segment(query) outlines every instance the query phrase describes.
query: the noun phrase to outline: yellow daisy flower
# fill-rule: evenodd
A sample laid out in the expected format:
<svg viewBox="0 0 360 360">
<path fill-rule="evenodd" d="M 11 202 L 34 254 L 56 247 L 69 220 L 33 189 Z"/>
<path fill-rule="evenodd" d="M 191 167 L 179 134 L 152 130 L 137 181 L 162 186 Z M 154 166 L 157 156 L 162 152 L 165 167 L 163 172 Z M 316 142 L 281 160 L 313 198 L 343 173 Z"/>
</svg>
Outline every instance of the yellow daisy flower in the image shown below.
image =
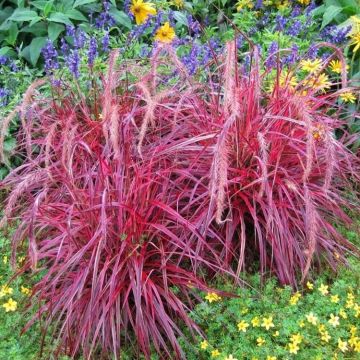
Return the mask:
<svg viewBox="0 0 360 360">
<path fill-rule="evenodd" d="M 312 290 L 314 287 L 313 283 L 312 283 L 309 281 L 307 281 L 306 285 L 309 290 Z"/>
<path fill-rule="evenodd" d="M 258 337 L 256 341 L 257 342 L 257 346 L 261 347 L 262 346 L 265 344 L 265 340 L 261 337 Z"/>
<path fill-rule="evenodd" d="M 340 325 L 339 321 L 339 317 L 334 315 L 335 314 L 330 314 L 330 320 L 329 318 L 328 323 L 334 327 L 336 327 Z"/>
<path fill-rule="evenodd" d="M 237 326 L 239 331 L 245 332 L 247 331 L 247 327 L 249 327 L 249 324 L 243 320 L 241 321 L 237 324 Z"/>
<path fill-rule="evenodd" d="M 13 289 L 10 287 L 6 285 L 2 285 L 4 286 L 1 286 L 0 291 L 0 298 L 1 298 L 7 295 L 11 295 L 13 293 Z"/>
<path fill-rule="evenodd" d="M 321 336 L 321 340 L 327 343 L 328 343 L 331 338 L 331 337 L 328 332 L 329 331 L 326 331 L 322 333 Z"/>
<path fill-rule="evenodd" d="M 296 305 L 297 303 L 301 297 L 301 293 L 297 292 L 293 295 L 292 295 L 289 301 L 290 305 Z"/>
<path fill-rule="evenodd" d="M 350 45 L 354 45 L 353 52 L 356 53 L 360 48 L 360 31 L 351 35 L 350 38 L 351 38 Z"/>
<path fill-rule="evenodd" d="M 315 315 L 311 312 L 305 316 L 308 322 L 312 324 L 312 325 L 316 325 L 318 321 L 318 319 L 316 315 Z"/>
<path fill-rule="evenodd" d="M 263 318 L 263 320 L 261 326 L 265 328 L 267 330 L 268 330 L 273 327 L 275 326 L 273 322 L 273 318 L 274 317 L 270 316 L 267 318 Z"/>
<path fill-rule="evenodd" d="M 5 310 L 7 312 L 12 312 L 16 310 L 17 308 L 17 303 L 18 302 L 14 301 L 11 297 L 7 302 L 2 305 L 2 306 Z"/>
<path fill-rule="evenodd" d="M 141 0 L 132 0 L 132 4 L 130 8 L 130 12 L 134 15 L 135 19 L 137 25 L 144 23 L 150 15 L 156 15 L 156 9 L 153 7 L 156 6 L 152 3 L 148 3 Z"/>
<path fill-rule="evenodd" d="M 318 290 L 319 290 L 322 295 L 325 296 L 329 293 L 328 286 L 328 285 L 321 284 Z"/>
<path fill-rule="evenodd" d="M 165 24 L 158 29 L 155 36 L 155 39 L 163 43 L 171 43 L 175 36 L 175 32 L 173 28 L 171 27 L 169 22 L 165 22 Z"/>
<path fill-rule="evenodd" d="M 231 353 L 230 355 L 225 358 L 224 360 L 238 360 L 236 357 L 235 359 Z"/>
<path fill-rule="evenodd" d="M 209 303 L 216 302 L 221 300 L 221 297 L 215 293 L 213 292 L 208 293 L 205 297 L 206 301 L 207 299 Z"/>
<path fill-rule="evenodd" d="M 338 303 L 340 300 L 338 295 L 336 293 L 334 296 L 333 294 L 330 298 L 330 301 L 333 303 Z"/>
<path fill-rule="evenodd" d="M 28 287 L 21 286 L 21 293 L 22 293 L 27 296 L 28 295 L 31 293 L 30 289 L 26 288 Z"/>
<path fill-rule="evenodd" d="M 272 356 L 268 355 L 266 359 L 267 360 L 277 360 L 276 356 Z"/>
<path fill-rule="evenodd" d="M 301 69 L 308 72 L 315 72 L 319 70 L 321 68 L 322 64 L 322 60 L 320 59 L 316 59 L 312 60 L 308 59 L 309 60 L 302 60 L 300 63 Z"/>
<path fill-rule="evenodd" d="M 220 356 L 220 352 L 216 349 L 212 351 L 211 352 L 211 357 L 216 357 Z"/>
<path fill-rule="evenodd" d="M 289 349 L 290 354 L 297 354 L 300 348 L 299 348 L 298 344 L 294 343 L 290 343 L 289 345 L 288 343 Z"/>
<path fill-rule="evenodd" d="M 173 4 L 179 9 L 184 7 L 184 0 L 173 0 Z"/>
<path fill-rule="evenodd" d="M 354 95 L 352 92 L 345 92 L 339 95 L 339 96 L 342 101 L 346 103 L 355 103 L 356 99 L 355 93 Z"/>
<path fill-rule="evenodd" d="M 320 75 L 312 77 L 309 81 L 308 85 L 310 85 L 313 89 L 317 91 L 320 90 L 324 91 L 330 88 L 331 86 L 331 81 L 330 83 L 329 78 L 326 74 L 322 73 Z"/>
<path fill-rule="evenodd" d="M 342 63 L 338 60 L 332 60 L 329 65 L 331 71 L 335 73 L 340 74 L 342 71 Z M 349 68 L 349 66 L 347 65 L 345 67 L 347 71 Z"/>
<path fill-rule="evenodd" d="M 348 317 L 346 312 L 343 308 L 339 310 L 339 314 L 341 318 L 346 319 L 348 318 L 346 317 Z"/>
<path fill-rule="evenodd" d="M 207 349 L 209 345 L 207 341 L 205 340 L 200 343 L 200 347 L 202 350 L 206 350 Z"/>
<path fill-rule="evenodd" d="M 348 350 L 348 345 L 347 341 L 342 341 L 340 337 L 338 340 L 338 349 L 339 347 L 340 351 L 345 352 Z"/>
<path fill-rule="evenodd" d="M 290 340 L 292 343 L 296 344 L 300 344 L 302 342 L 303 338 L 298 332 L 297 334 L 295 334 L 291 335 Z"/>
<path fill-rule="evenodd" d="M 298 0 L 299 3 L 305 6 L 309 5 L 309 4 L 311 0 Z"/>
<path fill-rule="evenodd" d="M 255 327 L 259 327 L 261 323 L 260 320 L 261 319 L 257 316 L 255 317 L 251 320 L 251 323 L 254 328 Z"/>
</svg>

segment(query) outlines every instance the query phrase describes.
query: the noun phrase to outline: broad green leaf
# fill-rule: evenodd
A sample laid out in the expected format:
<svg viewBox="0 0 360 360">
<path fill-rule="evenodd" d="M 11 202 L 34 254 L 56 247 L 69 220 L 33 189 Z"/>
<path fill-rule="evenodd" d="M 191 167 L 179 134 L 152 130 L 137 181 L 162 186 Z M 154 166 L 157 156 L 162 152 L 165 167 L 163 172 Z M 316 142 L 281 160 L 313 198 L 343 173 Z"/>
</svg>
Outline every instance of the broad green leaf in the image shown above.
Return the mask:
<svg viewBox="0 0 360 360">
<path fill-rule="evenodd" d="M 123 11 L 119 11 L 119 10 L 113 7 L 110 9 L 110 13 L 118 24 L 122 25 L 127 28 L 130 29 L 132 28 L 132 24 L 130 19 Z"/>
<path fill-rule="evenodd" d="M 48 1 L 45 7 L 44 8 L 43 13 L 44 11 L 44 16 L 47 17 L 48 17 L 48 16 L 51 12 L 53 8 L 53 1 Z"/>
<path fill-rule="evenodd" d="M 2 47 L 0 49 L 0 56 L 3 56 L 7 54 L 8 52 L 12 50 L 10 47 L 6 46 Z"/>
<path fill-rule="evenodd" d="M 30 55 L 30 62 L 35 66 L 39 58 L 42 48 L 45 46 L 47 39 L 46 37 L 39 37 L 34 39 L 33 39 L 29 47 Z"/>
<path fill-rule="evenodd" d="M 31 33 L 36 35 L 37 36 L 46 36 L 47 32 L 47 27 L 45 22 L 43 21 L 41 21 L 30 27 L 31 26 L 26 26 L 20 29 L 20 32 Z"/>
<path fill-rule="evenodd" d="M 77 8 L 76 7 L 92 3 L 96 1 L 97 0 L 76 0 L 74 3 L 73 8 Z"/>
<path fill-rule="evenodd" d="M 17 25 L 15 22 L 12 22 L 11 26 L 9 30 L 8 36 L 6 38 L 7 43 L 10 45 L 14 46 L 17 38 L 18 33 L 19 33 Z"/>
<path fill-rule="evenodd" d="M 50 23 L 48 29 L 48 35 L 50 40 L 54 42 L 57 39 L 61 32 L 65 30 L 65 26 L 61 24 L 55 23 Z"/>
<path fill-rule="evenodd" d="M 71 19 L 82 21 L 83 21 L 87 22 L 88 20 L 81 12 L 75 9 L 70 9 L 64 14 L 67 16 Z"/>
<path fill-rule="evenodd" d="M 187 19 L 185 14 L 179 11 L 174 11 L 174 17 L 177 21 L 179 24 L 187 26 Z"/>
<path fill-rule="evenodd" d="M 35 16 L 37 17 L 34 17 L 31 21 L 29 25 L 31 27 L 42 20 L 43 19 L 39 16 Z"/>
<path fill-rule="evenodd" d="M 43 11 L 45 7 L 49 1 L 43 0 L 39 0 L 35 1 L 31 1 L 31 5 L 42 11 Z"/>
<path fill-rule="evenodd" d="M 332 5 L 327 8 L 326 9 L 323 16 L 323 19 L 321 28 L 323 28 L 327 25 L 340 13 L 341 13 L 342 9 L 341 7 L 337 7 L 337 6 Z"/>
<path fill-rule="evenodd" d="M 19 22 L 26 21 L 30 21 L 37 17 L 39 15 L 34 11 L 26 9 L 19 9 L 19 8 L 15 10 L 9 19 L 10 20 L 16 21 Z"/>
<path fill-rule="evenodd" d="M 66 25 L 73 25 L 69 18 L 69 17 L 62 13 L 57 13 L 59 12 L 51 14 L 51 16 L 47 19 L 52 22 L 62 23 Z"/>
</svg>

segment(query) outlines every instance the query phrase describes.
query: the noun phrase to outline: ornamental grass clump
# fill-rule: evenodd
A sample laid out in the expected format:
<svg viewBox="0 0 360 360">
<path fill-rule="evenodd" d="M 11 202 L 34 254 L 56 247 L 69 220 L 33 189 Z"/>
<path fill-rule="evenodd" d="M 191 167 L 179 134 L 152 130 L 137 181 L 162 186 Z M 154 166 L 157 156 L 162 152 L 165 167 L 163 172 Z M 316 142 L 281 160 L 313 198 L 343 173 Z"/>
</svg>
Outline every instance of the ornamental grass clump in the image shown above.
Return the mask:
<svg viewBox="0 0 360 360">
<path fill-rule="evenodd" d="M 255 48 L 246 64 L 239 63 L 235 43 L 228 43 L 226 53 L 211 62 L 207 85 L 190 76 L 169 45 L 161 45 L 154 53 L 148 72 L 133 65 L 128 70 L 140 80 L 130 85 L 123 66 L 119 68 L 113 53 L 102 86 L 85 95 L 64 84 L 55 89 L 50 100 L 34 96 L 35 83 L 26 94 L 23 105 L 18 108 L 22 122 L 17 153 L 25 159 L 23 165 L 12 171 L 0 185 L 8 191 L 3 222 L 16 223 L 18 228 L 13 238 L 14 258 L 16 249 L 28 243 L 28 259 L 19 272 L 45 270 L 44 275 L 33 289 L 31 299 L 38 313 L 28 327 L 38 318 L 46 331 L 52 331 L 58 354 L 66 353 L 73 357 L 82 351 L 87 359 L 112 354 L 119 359 L 124 345 L 135 347 L 149 359 L 153 350 L 163 358 L 185 358 L 177 339 L 182 336 L 181 323 L 201 335 L 201 331 L 188 316 L 188 312 L 199 299 L 199 290 L 211 291 L 206 286 L 215 274 L 227 274 L 239 282 L 242 271 L 251 268 L 277 275 L 281 282 L 294 285 L 307 278 L 311 269 L 322 265 L 325 258 L 333 268 L 347 250 L 358 251 L 336 231 L 335 224 L 350 224 L 345 208 L 357 210 L 356 193 L 348 193 L 359 179 L 359 159 L 347 149 L 354 140 L 343 131 L 337 138 L 334 131 L 342 129 L 342 109 L 337 99 L 342 92 L 355 90 L 346 86 L 346 76 L 343 89 L 324 92 L 310 86 L 317 74 L 295 81 L 291 73 L 295 69 L 279 70 L 274 78 L 260 70 L 260 59 Z M 0 134 L 0 149 L 2 144 L 14 110 L 4 122 Z M 211 289 L 212 300 L 221 298 Z M 175 75 L 169 79 L 169 67 Z"/>
</svg>

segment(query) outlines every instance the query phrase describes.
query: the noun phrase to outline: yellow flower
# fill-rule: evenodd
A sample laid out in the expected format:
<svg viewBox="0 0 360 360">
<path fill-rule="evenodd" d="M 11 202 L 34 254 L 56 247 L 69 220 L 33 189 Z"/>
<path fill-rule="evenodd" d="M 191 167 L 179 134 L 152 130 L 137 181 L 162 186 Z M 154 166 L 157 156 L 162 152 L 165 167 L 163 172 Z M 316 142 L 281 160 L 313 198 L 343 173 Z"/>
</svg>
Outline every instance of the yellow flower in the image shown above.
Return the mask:
<svg viewBox="0 0 360 360">
<path fill-rule="evenodd" d="M 347 341 L 342 341 L 340 337 L 338 340 L 338 347 L 340 350 L 340 351 L 344 352 L 348 350 L 348 345 Z"/>
<path fill-rule="evenodd" d="M 183 8 L 184 4 L 184 0 L 173 0 L 173 3 L 178 9 Z"/>
<path fill-rule="evenodd" d="M 309 72 L 314 72 L 318 71 L 321 67 L 322 66 L 322 62 L 321 59 L 317 59 L 313 60 L 307 59 L 309 60 L 302 60 L 300 63 L 302 70 Z"/>
<path fill-rule="evenodd" d="M 135 20 L 137 25 L 144 23 L 150 15 L 156 15 L 156 10 L 153 3 L 149 3 L 145 2 L 142 0 L 132 0 L 132 4 L 130 8 L 130 12 L 135 16 Z"/>
<path fill-rule="evenodd" d="M 357 304 L 355 304 L 354 307 L 355 312 L 355 316 L 357 319 L 360 315 L 360 306 Z"/>
<path fill-rule="evenodd" d="M 309 5 L 309 4 L 311 0 L 298 0 L 299 3 L 305 6 Z"/>
<path fill-rule="evenodd" d="M 332 72 L 340 74 L 342 71 L 342 63 L 338 60 L 332 60 L 329 65 L 330 69 Z M 348 71 L 349 67 L 347 64 L 345 67 L 346 71 L 347 69 Z"/>
<path fill-rule="evenodd" d="M 209 303 L 216 302 L 216 301 L 220 301 L 221 299 L 221 297 L 216 294 L 217 293 L 212 292 L 208 293 L 205 297 L 205 299 L 209 301 Z"/>
<path fill-rule="evenodd" d="M 354 45 L 353 52 L 356 53 L 360 48 L 360 31 L 355 33 L 350 36 L 351 38 L 350 45 Z"/>
<path fill-rule="evenodd" d="M 330 298 L 330 301 L 333 303 L 338 303 L 339 301 L 340 300 L 338 295 L 336 293 L 334 296 L 333 294 Z"/>
<path fill-rule="evenodd" d="M 339 96 L 342 101 L 346 103 L 355 103 L 356 99 L 355 93 L 354 95 L 352 92 L 345 92 L 339 95 Z"/>
<path fill-rule="evenodd" d="M 241 321 L 237 324 L 237 326 L 239 331 L 245 332 L 247 331 L 247 327 L 249 327 L 249 324 L 243 320 Z"/>
<path fill-rule="evenodd" d="M 241 309 L 241 314 L 245 315 L 246 314 L 249 312 L 249 309 L 245 307 Z"/>
<path fill-rule="evenodd" d="M 341 318 L 346 319 L 347 319 L 348 315 L 347 317 L 347 314 L 343 308 L 341 310 L 340 308 L 339 314 Z"/>
<path fill-rule="evenodd" d="M 258 337 L 256 341 L 257 342 L 257 346 L 261 347 L 262 346 L 265 344 L 265 340 L 261 337 Z"/>
<path fill-rule="evenodd" d="M 216 357 L 220 356 L 220 352 L 216 349 L 212 351 L 211 352 L 211 357 Z"/>
<path fill-rule="evenodd" d="M 237 11 L 239 12 L 244 8 L 252 9 L 254 6 L 254 5 L 251 0 L 239 0 L 237 4 L 236 3 Z"/>
<path fill-rule="evenodd" d="M 297 334 L 295 334 L 291 335 L 290 340 L 292 343 L 296 344 L 300 344 L 302 342 L 303 338 L 298 332 Z"/>
<path fill-rule="evenodd" d="M 330 83 L 329 78 L 326 74 L 322 73 L 320 75 L 316 75 L 312 77 L 306 85 L 308 85 L 312 88 L 317 91 L 320 90 L 324 91 L 330 88 L 331 86 L 331 81 Z"/>
<path fill-rule="evenodd" d="M 291 343 L 287 346 L 289 346 L 289 352 L 292 354 L 297 354 L 298 350 L 299 352 L 299 348 L 298 344 L 294 343 Z"/>
<path fill-rule="evenodd" d="M 225 360 L 238 360 L 236 357 L 235 359 L 231 353 L 229 356 L 224 359 Z"/>
<path fill-rule="evenodd" d="M 256 317 L 254 317 L 251 321 L 253 327 L 259 327 L 260 325 L 260 319 L 257 315 Z"/>
<path fill-rule="evenodd" d="M 335 314 L 330 314 L 330 319 L 328 320 L 329 324 L 333 326 L 334 327 L 335 327 L 339 326 L 340 322 L 339 324 L 339 317 L 334 315 Z"/>
<path fill-rule="evenodd" d="M 268 355 L 266 359 L 267 360 L 277 360 L 276 356 L 272 356 Z"/>
<path fill-rule="evenodd" d="M 7 286 L 8 285 L 3 285 L 2 287 L 1 285 L 0 292 L 0 298 L 1 298 L 7 295 L 11 295 L 13 293 L 13 289 L 12 288 Z"/>
<path fill-rule="evenodd" d="M 6 312 L 15 311 L 17 308 L 17 303 L 18 302 L 14 301 L 11 297 L 7 302 L 2 305 L 4 308 Z"/>
<path fill-rule="evenodd" d="M 207 341 L 205 340 L 200 343 L 200 347 L 202 350 L 206 350 L 207 349 L 209 345 Z"/>
<path fill-rule="evenodd" d="M 328 332 L 329 331 L 324 331 L 321 335 L 321 340 L 327 343 L 328 343 L 331 338 L 331 337 Z"/>
<path fill-rule="evenodd" d="M 319 332 L 322 333 L 326 331 L 326 328 L 324 324 L 319 324 L 318 329 Z"/>
<path fill-rule="evenodd" d="M 278 337 L 279 335 L 279 331 L 275 331 L 273 334 L 274 337 Z"/>
<path fill-rule="evenodd" d="M 271 329 L 270 328 L 274 327 L 273 318 L 274 317 L 270 316 L 267 318 L 263 318 L 263 320 L 261 326 L 265 328 L 267 330 Z"/>
<path fill-rule="evenodd" d="M 312 290 L 314 287 L 313 282 L 312 284 L 309 280 L 306 284 L 307 288 L 310 290 Z"/>
<path fill-rule="evenodd" d="M 175 32 L 173 28 L 171 27 L 169 22 L 165 22 L 165 24 L 158 29 L 155 36 L 155 39 L 163 43 L 171 43 L 175 36 Z"/>
<path fill-rule="evenodd" d="M 359 353 L 360 351 L 360 341 L 358 341 L 354 346 L 354 351 Z"/>
<path fill-rule="evenodd" d="M 297 292 L 293 295 L 292 295 L 289 301 L 290 305 L 296 305 L 297 303 L 301 297 L 301 293 Z"/>
<path fill-rule="evenodd" d="M 23 293 L 25 295 L 29 295 L 31 291 L 27 287 L 21 286 L 21 293 Z"/>
<path fill-rule="evenodd" d="M 346 308 L 350 309 L 354 308 L 355 303 L 354 302 L 352 299 L 347 299 L 345 306 Z"/>
<path fill-rule="evenodd" d="M 348 292 L 347 295 L 347 299 L 350 300 L 355 300 L 355 297 L 353 293 L 352 292 Z"/>
<path fill-rule="evenodd" d="M 351 325 L 350 328 L 350 333 L 352 336 L 356 336 L 355 335 L 357 331 L 357 327 L 353 325 Z"/>
<path fill-rule="evenodd" d="M 301 322 L 300 320 L 298 324 L 299 326 L 301 328 L 305 327 L 305 323 L 302 319 Z"/>
<path fill-rule="evenodd" d="M 307 321 L 313 325 L 316 325 L 318 320 L 318 319 L 311 311 L 310 313 L 306 315 L 306 317 Z"/>
<path fill-rule="evenodd" d="M 325 296 L 329 293 L 328 289 L 328 285 L 321 284 L 318 290 L 319 290 L 322 295 Z"/>
<path fill-rule="evenodd" d="M 6 256 L 3 256 L 3 263 L 6 265 L 8 261 L 8 256 L 4 255 Z"/>
<path fill-rule="evenodd" d="M 356 343 L 359 342 L 360 339 L 356 336 L 352 336 L 349 340 L 349 344 L 351 347 L 355 347 Z"/>
</svg>

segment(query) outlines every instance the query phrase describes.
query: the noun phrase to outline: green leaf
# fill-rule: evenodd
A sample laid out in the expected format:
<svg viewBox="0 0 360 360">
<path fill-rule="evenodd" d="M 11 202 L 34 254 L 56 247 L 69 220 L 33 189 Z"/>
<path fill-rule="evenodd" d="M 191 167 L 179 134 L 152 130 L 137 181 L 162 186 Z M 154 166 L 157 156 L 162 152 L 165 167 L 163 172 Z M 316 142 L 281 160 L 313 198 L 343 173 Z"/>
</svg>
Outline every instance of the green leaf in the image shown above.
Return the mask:
<svg viewBox="0 0 360 360">
<path fill-rule="evenodd" d="M 30 55 L 30 62 L 35 66 L 39 58 L 42 48 L 45 46 L 47 39 L 46 37 L 39 37 L 34 39 L 33 39 L 29 47 Z"/>
<path fill-rule="evenodd" d="M 44 11 L 44 16 L 47 17 L 48 17 L 48 16 L 51 12 L 51 11 L 53 8 L 53 1 L 48 1 L 45 7 L 44 8 L 43 13 Z"/>
<path fill-rule="evenodd" d="M 26 26 L 22 28 L 21 28 L 20 32 L 31 33 L 36 35 L 37 36 L 46 36 L 47 32 L 47 27 L 45 22 L 43 21 L 41 21 L 30 27 L 31 26 Z"/>
<path fill-rule="evenodd" d="M 327 7 L 324 13 L 323 18 L 322 24 L 321 28 L 323 28 L 327 25 L 340 13 L 341 13 L 342 9 L 341 7 L 337 7 L 337 6 L 332 5 L 328 7 Z"/>
<path fill-rule="evenodd" d="M 37 8 L 38 9 L 43 11 L 45 7 L 49 1 L 43 0 L 38 0 L 36 1 L 31 1 L 31 5 Z"/>
<path fill-rule="evenodd" d="M 61 32 L 65 30 L 65 26 L 61 24 L 55 23 L 50 23 L 48 29 L 48 35 L 50 40 L 54 42 L 57 39 Z"/>
<path fill-rule="evenodd" d="M 5 40 L 6 40 L 8 44 L 14 46 L 17 38 L 18 33 L 19 33 L 17 25 L 15 22 L 12 22 L 10 29 L 9 28 L 9 33 Z"/>
<path fill-rule="evenodd" d="M 74 3 L 73 8 L 77 8 L 76 7 L 92 3 L 96 1 L 97 0 L 76 0 Z"/>
<path fill-rule="evenodd" d="M 16 142 L 15 138 L 12 137 L 4 141 L 4 151 L 7 152 L 11 152 L 16 146 Z"/>
<path fill-rule="evenodd" d="M 10 51 L 13 50 L 8 46 L 3 46 L 5 47 L 1 47 L 0 50 L 0 56 L 4 56 L 5 55 Z"/>
<path fill-rule="evenodd" d="M 79 11 L 75 9 L 71 9 L 66 12 L 66 16 L 67 16 L 71 19 L 82 21 L 88 22 L 88 19 Z"/>
<path fill-rule="evenodd" d="M 179 11 L 174 11 L 174 17 L 177 21 L 179 24 L 187 26 L 188 22 L 187 21 L 186 15 L 183 13 Z"/>
<path fill-rule="evenodd" d="M 132 24 L 130 19 L 123 11 L 119 11 L 119 10 L 113 7 L 114 8 L 111 8 L 109 12 L 113 17 L 117 23 L 129 29 L 131 29 L 132 28 Z"/>
<path fill-rule="evenodd" d="M 52 15 L 47 19 L 52 22 L 62 23 L 66 25 L 73 25 L 69 18 L 69 17 L 62 13 L 57 12 L 57 13 L 50 14 Z"/>
<path fill-rule="evenodd" d="M 17 22 L 28 21 L 30 21 L 37 17 L 39 15 L 34 11 L 26 9 L 21 9 L 17 8 L 13 13 L 9 19 Z"/>
<path fill-rule="evenodd" d="M 41 21 L 43 19 L 39 16 L 37 16 L 33 18 L 29 25 L 30 27 Z"/>
</svg>

